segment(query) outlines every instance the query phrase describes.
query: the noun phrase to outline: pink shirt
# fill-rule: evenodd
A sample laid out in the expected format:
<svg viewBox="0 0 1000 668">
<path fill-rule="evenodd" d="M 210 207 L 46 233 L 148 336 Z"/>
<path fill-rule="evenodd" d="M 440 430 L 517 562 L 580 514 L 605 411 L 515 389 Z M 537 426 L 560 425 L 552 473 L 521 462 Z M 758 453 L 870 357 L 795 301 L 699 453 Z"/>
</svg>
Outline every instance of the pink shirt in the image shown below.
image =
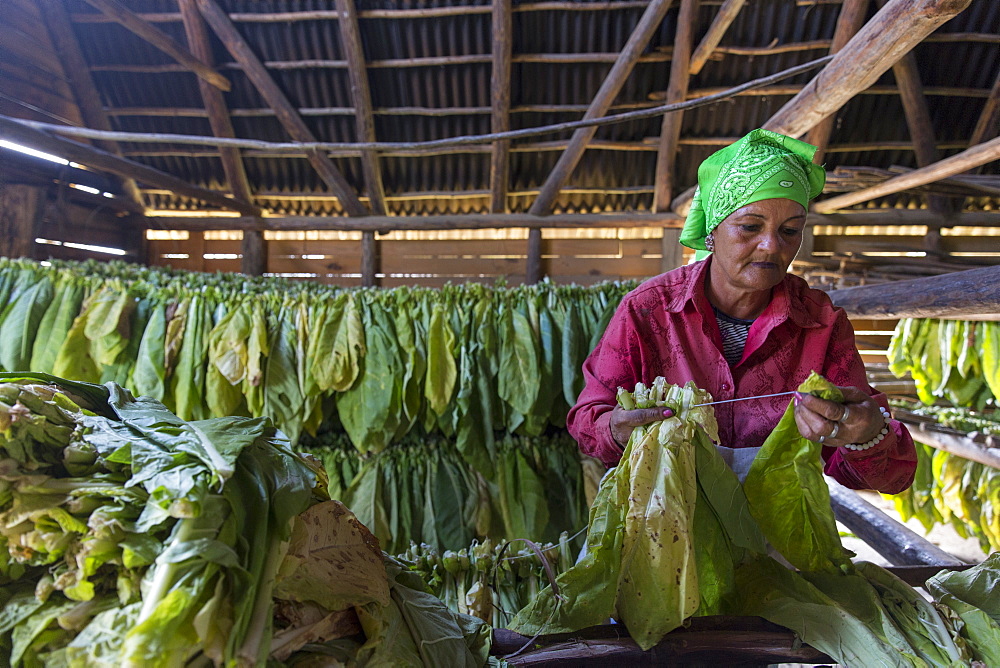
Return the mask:
<svg viewBox="0 0 1000 668">
<path fill-rule="evenodd" d="M 710 259 L 670 271 L 647 281 L 624 297 L 597 346 L 584 363 L 585 387 L 567 419 L 568 428 L 584 452 L 613 467 L 623 453 L 610 434 L 610 418 L 618 387 L 632 389 L 639 382 L 650 384 L 656 376 L 664 376 L 670 384 L 682 384 L 690 380 L 719 400 L 793 391 L 815 370 L 838 386 L 856 386 L 872 395 L 881 406 L 888 408 L 885 396 L 868 386 L 864 365 L 855 345 L 853 329 L 844 311 L 834 307 L 825 292 L 809 288 L 802 278 L 789 274 L 773 290 L 771 302 L 751 326 L 741 361 L 731 367 L 723 357 L 721 333 L 703 287 Z M 905 427 L 893 419 L 888 435 L 876 446 L 863 452 L 824 446 L 825 472 L 846 487 L 900 493 L 912 483 L 917 462 L 913 442 Z M 722 445 L 733 448 L 760 447 L 788 408 L 789 396 L 722 404 L 715 407 Z"/>
</svg>

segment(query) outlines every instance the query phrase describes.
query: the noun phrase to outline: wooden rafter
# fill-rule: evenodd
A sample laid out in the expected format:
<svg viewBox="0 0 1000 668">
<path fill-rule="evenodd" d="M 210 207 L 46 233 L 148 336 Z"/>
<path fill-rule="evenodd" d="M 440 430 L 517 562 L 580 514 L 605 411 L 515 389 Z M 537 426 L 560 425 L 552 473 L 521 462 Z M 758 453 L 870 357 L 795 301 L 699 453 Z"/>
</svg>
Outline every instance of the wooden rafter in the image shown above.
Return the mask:
<svg viewBox="0 0 1000 668">
<path fill-rule="evenodd" d="M 55 154 L 93 168 L 136 179 L 140 181 L 181 195 L 198 199 L 227 210 L 236 210 L 243 214 L 252 216 L 258 213 L 257 209 L 227 197 L 221 193 L 196 186 L 164 172 L 92 147 L 51 135 L 27 126 L 10 117 L 0 115 L 0 132 L 7 138 L 18 143 Z"/>
<path fill-rule="evenodd" d="M 839 14 L 833 38 L 829 48 L 829 54 L 835 54 L 840 51 L 859 30 L 864 24 L 870 0 L 845 0 Z M 818 148 L 814 159 L 817 164 L 823 164 L 836 119 L 835 114 L 831 114 L 822 120 L 807 133 L 805 140 Z"/>
<path fill-rule="evenodd" d="M 669 83 L 667 93 L 667 103 L 679 102 L 686 99 L 690 76 L 689 69 L 690 54 L 697 25 L 698 0 L 681 0 L 674 42 L 674 57 L 671 63 Z M 655 177 L 656 190 L 653 207 L 656 212 L 669 211 L 673 190 L 674 176 L 683 116 L 683 111 L 664 114 L 661 125 L 660 147 L 657 157 Z"/>
<path fill-rule="evenodd" d="M 188 42 L 193 54 L 199 59 L 210 66 L 212 62 L 212 55 L 207 27 L 197 7 L 196 0 L 179 0 Z M 231 191 L 237 200 L 254 207 L 252 191 L 240 150 L 234 147 L 221 147 L 219 152 L 224 171 Z M 203 79 L 199 79 L 199 87 L 214 135 L 218 137 L 236 137 L 222 92 Z M 250 275 L 262 275 L 266 268 L 266 245 L 261 232 L 249 230 L 243 233 L 241 245 L 241 272 Z"/>
<path fill-rule="evenodd" d="M 203 80 L 223 91 L 230 91 L 231 83 L 204 61 L 194 55 L 161 30 L 143 19 L 116 0 L 86 0 L 86 2 L 148 43 L 168 55 Z"/>
<path fill-rule="evenodd" d="M 264 67 L 262 63 L 235 27 L 230 19 L 214 0 L 197 0 L 199 9 L 206 20 L 236 60 L 242 64 L 245 73 L 270 106 L 274 109 L 280 122 L 293 140 L 303 142 L 314 142 L 315 138 L 299 114 Z M 369 214 L 350 185 L 329 158 L 319 151 L 310 150 L 307 157 L 324 182 L 339 199 L 341 206 L 349 216 L 363 216 Z"/>
<path fill-rule="evenodd" d="M 510 128 L 512 35 L 512 0 L 492 0 L 492 58 L 491 81 L 491 132 L 507 132 Z M 510 140 L 499 140 L 492 143 L 490 169 L 491 213 L 505 213 L 507 209 L 507 195 L 509 187 L 509 168 Z"/>
<path fill-rule="evenodd" d="M 659 26 L 671 4 L 671 0 L 652 0 L 643 14 L 613 66 L 595 95 L 584 117 L 590 119 L 604 116 L 631 72 L 639 56 Z M 542 186 L 539 196 L 531 206 L 530 213 L 534 215 L 544 215 L 550 213 L 558 193 L 580 161 L 588 143 L 596 133 L 596 127 L 576 129 L 567 149 L 561 156 Z"/>
<path fill-rule="evenodd" d="M 105 131 L 112 131 L 111 124 L 91 75 L 67 14 L 59 0 L 42 0 L 41 4 L 46 26 L 66 72 L 68 82 L 75 98 L 84 122 L 88 127 Z M 146 208 L 134 178 L 128 175 L 121 175 L 121 181 L 125 197 L 142 209 Z M 100 141 L 96 144 L 112 155 L 121 157 L 121 150 L 116 142 L 109 141 Z"/>
<path fill-rule="evenodd" d="M 994 85 L 981 113 L 970 139 L 970 144 L 975 145 L 1000 133 L 1000 72 L 998 72 Z"/>
<path fill-rule="evenodd" d="M 1000 158 L 1000 137 L 977 145 L 965 151 L 927 166 L 885 181 L 875 186 L 821 201 L 813 205 L 812 210 L 817 213 L 830 213 L 853 205 L 880 197 L 931 183 L 947 177 L 953 176 Z"/>
<path fill-rule="evenodd" d="M 691 55 L 689 65 L 689 74 L 693 76 L 699 74 L 719 44 L 726 31 L 738 15 L 746 0 L 726 0 L 720 8 L 708 30 L 697 47 Z"/>
</svg>

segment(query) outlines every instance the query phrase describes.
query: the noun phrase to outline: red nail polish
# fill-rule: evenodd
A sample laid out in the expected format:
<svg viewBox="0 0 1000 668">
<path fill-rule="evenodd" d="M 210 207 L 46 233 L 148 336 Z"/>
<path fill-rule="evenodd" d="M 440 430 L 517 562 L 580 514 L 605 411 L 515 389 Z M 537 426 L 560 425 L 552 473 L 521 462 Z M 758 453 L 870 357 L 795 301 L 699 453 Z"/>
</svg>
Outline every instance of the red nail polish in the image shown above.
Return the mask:
<svg viewBox="0 0 1000 668">
<path fill-rule="evenodd" d="M 803 397 L 803 393 L 795 391 L 794 396 L 796 400 L 796 402 L 800 401 Z"/>
<path fill-rule="evenodd" d="M 666 409 L 663 411 L 663 415 L 665 418 L 669 418 L 674 416 L 674 411 L 670 409 Z"/>
</svg>

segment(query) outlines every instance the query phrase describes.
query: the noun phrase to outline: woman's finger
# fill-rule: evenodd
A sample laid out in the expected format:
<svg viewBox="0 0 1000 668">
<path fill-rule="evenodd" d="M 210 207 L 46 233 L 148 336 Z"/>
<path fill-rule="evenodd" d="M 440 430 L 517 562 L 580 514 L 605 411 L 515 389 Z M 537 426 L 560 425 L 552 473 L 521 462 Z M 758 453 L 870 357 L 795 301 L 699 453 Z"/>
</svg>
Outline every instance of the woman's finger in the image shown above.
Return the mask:
<svg viewBox="0 0 1000 668">
<path fill-rule="evenodd" d="M 843 416 L 844 408 L 842 403 L 822 399 L 811 394 L 807 393 L 796 393 L 797 404 L 805 407 L 817 414 L 828 420 L 837 421 Z"/>
</svg>

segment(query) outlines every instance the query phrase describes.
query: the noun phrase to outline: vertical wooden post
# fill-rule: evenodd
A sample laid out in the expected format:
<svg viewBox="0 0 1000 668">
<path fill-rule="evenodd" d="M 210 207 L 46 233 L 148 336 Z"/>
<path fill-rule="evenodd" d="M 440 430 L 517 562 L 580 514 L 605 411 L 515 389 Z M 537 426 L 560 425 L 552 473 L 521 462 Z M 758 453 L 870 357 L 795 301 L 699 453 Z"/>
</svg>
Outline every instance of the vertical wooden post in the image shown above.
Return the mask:
<svg viewBox="0 0 1000 668">
<path fill-rule="evenodd" d="M 38 187 L 18 184 L 10 184 L 0 187 L 0 256 L 15 258 L 19 257 L 34 258 L 35 239 L 45 199 L 45 192 Z"/>
<path fill-rule="evenodd" d="M 366 287 L 374 287 L 378 285 L 378 274 L 380 262 L 378 243 L 376 239 L 374 231 L 363 231 L 361 242 L 362 246 L 361 263 L 362 285 Z"/>
<path fill-rule="evenodd" d="M 244 230 L 242 234 L 241 251 L 242 256 L 241 265 L 241 272 L 250 275 L 261 275 L 267 270 L 267 249 L 262 230 Z"/>
<path fill-rule="evenodd" d="M 129 225 L 125 231 L 125 243 L 124 248 L 130 257 L 130 261 L 145 265 L 149 265 L 149 244 L 146 236 L 148 219 L 144 216 L 136 214 L 130 214 L 126 219 Z"/>
<path fill-rule="evenodd" d="M 660 268 L 661 272 L 667 272 L 679 267 L 683 264 L 683 248 L 679 242 L 681 232 L 681 228 L 663 228 L 663 236 L 661 242 L 661 264 Z"/>
<path fill-rule="evenodd" d="M 493 133 L 510 131 L 511 70 L 512 52 L 512 15 L 511 0 L 493 0 L 492 15 L 492 49 L 491 102 L 492 106 L 491 129 Z M 500 140 L 494 142 L 492 147 L 490 171 L 491 213 L 505 213 L 507 209 L 507 195 L 509 184 L 509 170 L 510 140 Z"/>
<path fill-rule="evenodd" d="M 542 234 L 541 229 L 537 228 L 529 228 L 525 283 L 530 285 L 539 282 L 544 275 L 542 264 Z"/>
</svg>

